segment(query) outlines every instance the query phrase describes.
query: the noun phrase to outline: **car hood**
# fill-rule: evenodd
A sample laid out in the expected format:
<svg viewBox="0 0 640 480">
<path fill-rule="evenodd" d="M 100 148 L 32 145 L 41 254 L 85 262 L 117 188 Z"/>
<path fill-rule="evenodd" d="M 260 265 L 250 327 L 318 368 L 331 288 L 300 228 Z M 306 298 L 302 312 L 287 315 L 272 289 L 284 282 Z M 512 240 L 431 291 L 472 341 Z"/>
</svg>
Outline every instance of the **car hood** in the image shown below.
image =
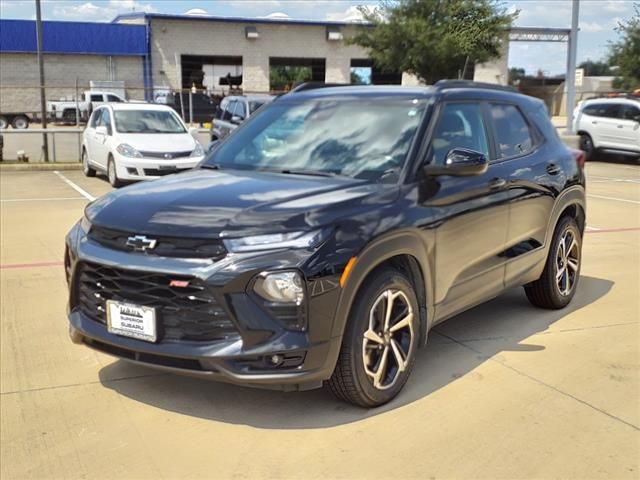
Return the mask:
<svg viewBox="0 0 640 480">
<path fill-rule="evenodd" d="M 127 144 L 140 151 L 153 152 L 173 152 L 192 151 L 196 145 L 196 141 L 189 133 L 173 134 L 123 134 L 119 133 L 117 137 L 117 142 Z"/>
<path fill-rule="evenodd" d="M 101 197 L 87 207 L 86 214 L 92 223 L 126 232 L 185 237 L 218 238 L 223 231 L 226 236 L 239 236 L 270 232 L 302 230 L 334 224 L 338 218 L 356 215 L 390 202 L 397 194 L 397 187 L 347 178 L 332 178 L 230 170 L 219 171 L 199 169 L 188 172 L 153 181 L 129 186 Z"/>
</svg>

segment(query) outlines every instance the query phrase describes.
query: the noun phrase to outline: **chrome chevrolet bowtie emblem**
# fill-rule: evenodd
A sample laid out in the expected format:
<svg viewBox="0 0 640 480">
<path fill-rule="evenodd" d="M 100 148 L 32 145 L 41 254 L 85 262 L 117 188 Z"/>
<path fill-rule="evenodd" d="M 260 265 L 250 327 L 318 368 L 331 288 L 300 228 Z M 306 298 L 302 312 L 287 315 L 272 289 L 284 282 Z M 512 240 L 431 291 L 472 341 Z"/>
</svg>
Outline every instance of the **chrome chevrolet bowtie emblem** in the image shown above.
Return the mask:
<svg viewBox="0 0 640 480">
<path fill-rule="evenodd" d="M 156 245 L 157 241 L 154 239 L 150 239 L 143 235 L 132 236 L 127 238 L 126 246 L 131 247 L 136 251 L 140 251 L 143 252 L 147 250 L 153 249 Z"/>
</svg>

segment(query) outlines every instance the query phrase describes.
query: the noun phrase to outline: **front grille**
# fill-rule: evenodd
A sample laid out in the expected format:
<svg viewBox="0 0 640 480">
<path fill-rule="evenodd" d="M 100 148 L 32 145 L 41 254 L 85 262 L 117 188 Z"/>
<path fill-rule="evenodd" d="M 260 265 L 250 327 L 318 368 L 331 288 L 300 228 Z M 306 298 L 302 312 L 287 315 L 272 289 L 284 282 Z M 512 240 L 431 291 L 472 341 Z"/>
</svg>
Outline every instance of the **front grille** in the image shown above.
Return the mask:
<svg viewBox="0 0 640 480">
<path fill-rule="evenodd" d="M 160 152 L 140 151 L 139 153 L 145 158 L 154 158 L 168 160 L 179 158 L 189 157 L 193 151 L 166 152 Z"/>
<path fill-rule="evenodd" d="M 163 176 L 170 175 L 190 170 L 189 168 L 173 168 L 155 169 L 151 169 L 145 168 L 144 171 L 145 176 Z"/>
<path fill-rule="evenodd" d="M 106 324 L 106 300 L 113 300 L 155 308 L 157 321 L 158 337 L 161 341 L 208 341 L 224 339 L 237 336 L 238 332 L 230 318 L 206 285 L 191 277 L 127 270 L 86 262 L 79 264 L 76 285 L 75 305 L 85 316 L 99 323 Z M 187 287 L 170 287 L 171 280 L 185 281 L 189 282 Z"/>
<path fill-rule="evenodd" d="M 225 256 L 227 252 L 222 242 L 216 239 L 203 239 L 181 238 L 162 236 L 150 236 L 150 239 L 156 240 L 155 248 L 146 250 L 144 254 L 170 257 L 191 258 L 209 258 L 213 260 L 218 260 Z M 117 250 L 133 252 L 134 248 L 126 245 L 129 237 L 135 236 L 135 234 L 94 225 L 91 229 L 88 235 L 90 239 L 104 246 Z"/>
</svg>

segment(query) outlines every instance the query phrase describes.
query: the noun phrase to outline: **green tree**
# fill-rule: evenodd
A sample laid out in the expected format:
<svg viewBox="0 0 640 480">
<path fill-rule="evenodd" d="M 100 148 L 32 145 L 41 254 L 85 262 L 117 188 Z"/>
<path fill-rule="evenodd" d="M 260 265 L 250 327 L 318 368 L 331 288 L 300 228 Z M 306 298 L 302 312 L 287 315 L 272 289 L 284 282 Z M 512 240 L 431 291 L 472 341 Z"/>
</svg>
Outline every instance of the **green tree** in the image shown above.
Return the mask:
<svg viewBox="0 0 640 480">
<path fill-rule="evenodd" d="M 607 62 L 587 60 L 579 64 L 578 68 L 584 68 L 584 76 L 608 76 L 612 74 L 609 64 Z"/>
<path fill-rule="evenodd" d="M 519 68 L 513 67 L 509 69 L 509 76 L 508 81 L 510 85 L 514 85 L 518 83 L 520 80 L 526 76 L 526 72 L 524 68 Z"/>
<path fill-rule="evenodd" d="M 616 78 L 614 81 L 614 87 L 626 90 L 632 90 L 640 87 L 640 3 L 634 3 L 634 15 L 629 20 L 619 23 L 615 30 L 622 36 L 619 40 L 610 44 L 610 49 L 609 64 L 617 67 L 616 72 Z"/>
<path fill-rule="evenodd" d="M 361 25 L 349 41 L 365 48 L 374 62 L 384 71 L 405 71 L 415 75 L 428 84 L 444 78 L 456 78 L 475 62 L 483 62 L 499 57 L 501 41 L 505 39 L 505 32 L 518 13 L 508 14 L 502 3 L 495 0 L 401 0 L 395 1 L 385 0 L 374 10 L 360 9 L 365 20 L 372 25 Z"/>
<path fill-rule="evenodd" d="M 283 91 L 291 89 L 295 84 L 311 80 L 312 76 L 311 67 L 303 66 L 270 66 L 270 89 L 276 91 Z"/>
</svg>

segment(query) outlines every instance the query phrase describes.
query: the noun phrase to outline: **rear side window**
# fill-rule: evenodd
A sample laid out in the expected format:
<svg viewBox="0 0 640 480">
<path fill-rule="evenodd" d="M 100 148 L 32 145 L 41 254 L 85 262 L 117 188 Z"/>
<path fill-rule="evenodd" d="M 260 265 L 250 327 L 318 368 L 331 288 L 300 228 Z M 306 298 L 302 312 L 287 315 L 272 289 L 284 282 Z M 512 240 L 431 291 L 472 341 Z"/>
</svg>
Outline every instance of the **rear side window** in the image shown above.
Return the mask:
<svg viewBox="0 0 640 480">
<path fill-rule="evenodd" d="M 480 105 L 473 103 L 447 103 L 442 112 L 433 136 L 432 147 L 432 162 L 443 164 L 448 152 L 454 148 L 464 148 L 483 153 L 488 156 L 488 143 Z"/>
<path fill-rule="evenodd" d="M 103 100 L 103 96 L 100 94 L 93 94 L 89 97 L 91 98 L 91 102 L 102 102 Z"/>
<path fill-rule="evenodd" d="M 637 121 L 640 122 L 640 108 L 632 105 L 625 105 L 624 108 L 623 114 L 623 118 L 627 120 Z"/>
<path fill-rule="evenodd" d="M 497 158 L 506 158 L 525 154 L 533 149 L 534 143 L 534 138 L 531 130 L 521 111 L 515 105 L 499 104 L 491 104 L 491 113 L 496 139 Z"/>
<path fill-rule="evenodd" d="M 118 97 L 114 95 L 109 95 L 111 94 L 107 95 L 107 101 L 110 102 L 121 102 L 121 99 Z"/>
<path fill-rule="evenodd" d="M 622 105 L 613 103 L 597 103 L 586 106 L 583 110 L 583 113 L 587 115 L 606 118 L 621 118 L 622 114 Z"/>
</svg>

